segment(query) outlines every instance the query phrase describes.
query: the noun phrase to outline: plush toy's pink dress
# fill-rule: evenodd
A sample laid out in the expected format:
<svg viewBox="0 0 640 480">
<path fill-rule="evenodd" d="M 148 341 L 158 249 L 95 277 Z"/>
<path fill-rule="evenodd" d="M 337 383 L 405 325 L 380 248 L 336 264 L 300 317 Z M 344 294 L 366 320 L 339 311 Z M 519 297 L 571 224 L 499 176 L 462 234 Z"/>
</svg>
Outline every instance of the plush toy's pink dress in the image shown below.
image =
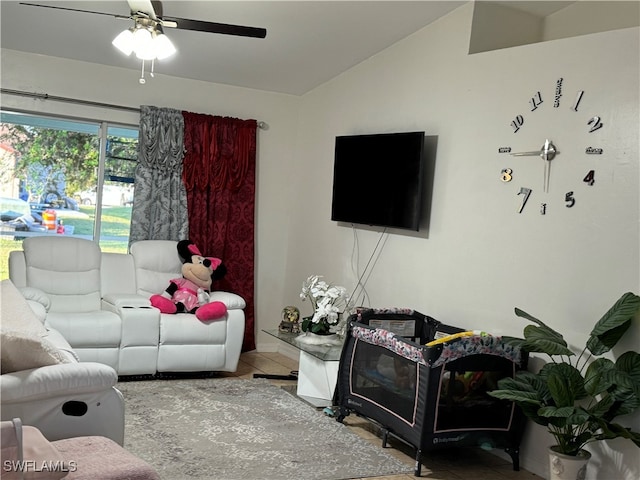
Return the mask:
<svg viewBox="0 0 640 480">
<path fill-rule="evenodd" d="M 170 281 L 178 286 L 178 290 L 173 294 L 172 298 L 174 302 L 181 302 L 185 307 L 188 312 L 199 306 L 197 291 L 200 287 L 190 280 L 183 278 L 177 278 Z"/>
</svg>

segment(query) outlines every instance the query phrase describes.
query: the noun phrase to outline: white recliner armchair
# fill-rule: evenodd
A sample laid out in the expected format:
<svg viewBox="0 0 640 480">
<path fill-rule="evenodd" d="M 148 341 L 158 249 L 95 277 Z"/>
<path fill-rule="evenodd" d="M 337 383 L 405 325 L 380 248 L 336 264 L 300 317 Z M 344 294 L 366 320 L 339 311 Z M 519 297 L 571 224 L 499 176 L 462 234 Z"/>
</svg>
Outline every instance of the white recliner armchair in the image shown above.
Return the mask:
<svg viewBox="0 0 640 480">
<path fill-rule="evenodd" d="M 0 282 L 2 322 L 0 333 L 0 346 L 2 374 L 0 378 L 1 420 L 21 418 L 24 422 L 38 427 L 50 441 L 78 436 L 97 435 L 107 437 L 122 445 L 124 438 L 124 399 L 115 386 L 119 378 L 114 369 L 105 364 L 93 362 L 79 362 L 73 350 L 61 334 L 55 330 L 44 326 L 42 319 L 32 310 L 22 294 L 9 279 Z"/>
<path fill-rule="evenodd" d="M 93 361 L 103 363 L 117 369 L 122 326 L 121 317 L 115 312 L 102 309 L 101 276 L 102 253 L 99 246 L 94 242 L 72 237 L 56 236 L 27 237 L 23 242 L 23 255 L 10 254 L 10 277 L 17 287 L 28 287 L 42 292 L 49 301 L 45 325 L 58 331 L 73 348 L 80 361 Z"/>
</svg>

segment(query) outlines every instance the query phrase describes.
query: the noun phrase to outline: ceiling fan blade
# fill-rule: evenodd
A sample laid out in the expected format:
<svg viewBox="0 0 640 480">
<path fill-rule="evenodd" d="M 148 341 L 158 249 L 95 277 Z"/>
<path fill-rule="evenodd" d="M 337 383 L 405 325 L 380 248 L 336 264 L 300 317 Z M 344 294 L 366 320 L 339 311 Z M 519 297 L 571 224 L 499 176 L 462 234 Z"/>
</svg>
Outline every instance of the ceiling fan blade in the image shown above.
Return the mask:
<svg viewBox="0 0 640 480">
<path fill-rule="evenodd" d="M 178 29 L 197 31 L 212 33 L 259 38 L 265 38 L 267 33 L 265 28 L 252 27 L 219 23 L 195 20 L 185 19 L 174 17 L 163 17 L 162 22 L 175 22 Z M 167 24 L 166 26 L 171 26 Z"/>
<path fill-rule="evenodd" d="M 85 13 L 95 14 L 109 16 L 114 18 L 125 19 L 129 19 L 132 18 L 128 15 L 122 15 L 103 12 L 80 9 L 77 9 L 52 5 L 40 4 L 30 3 L 24 2 L 20 2 L 20 5 L 28 6 L 45 8 L 61 10 Z"/>
<path fill-rule="evenodd" d="M 131 11 L 133 13 L 141 12 L 149 16 L 149 18 L 156 20 L 157 18 L 152 2 L 149 0 L 127 0 Z"/>
<path fill-rule="evenodd" d="M 80 9 L 43 4 L 20 2 L 20 5 L 94 14 L 108 16 L 120 19 L 130 19 L 139 14 L 150 18 L 159 22 L 162 26 L 166 27 L 220 34 L 240 36 L 256 38 L 265 38 L 267 33 L 266 28 L 253 27 L 195 20 L 172 17 L 164 17 L 156 14 L 153 3 L 156 3 L 159 13 L 163 12 L 161 2 L 153 2 L 150 0 L 127 0 L 132 15 L 122 15 L 103 12 Z"/>
</svg>

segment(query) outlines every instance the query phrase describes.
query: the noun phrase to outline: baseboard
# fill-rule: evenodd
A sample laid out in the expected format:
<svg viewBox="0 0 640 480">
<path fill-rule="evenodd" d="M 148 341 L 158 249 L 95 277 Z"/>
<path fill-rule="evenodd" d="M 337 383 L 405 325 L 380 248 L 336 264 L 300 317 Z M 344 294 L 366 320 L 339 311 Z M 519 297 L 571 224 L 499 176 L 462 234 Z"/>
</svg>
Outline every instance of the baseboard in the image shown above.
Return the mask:
<svg viewBox="0 0 640 480">
<path fill-rule="evenodd" d="M 299 358 L 300 350 L 284 342 L 280 341 L 274 342 L 259 342 L 256 346 L 256 350 L 258 353 L 265 352 L 274 352 L 279 353 L 285 356 L 294 360 L 298 360 Z"/>
</svg>

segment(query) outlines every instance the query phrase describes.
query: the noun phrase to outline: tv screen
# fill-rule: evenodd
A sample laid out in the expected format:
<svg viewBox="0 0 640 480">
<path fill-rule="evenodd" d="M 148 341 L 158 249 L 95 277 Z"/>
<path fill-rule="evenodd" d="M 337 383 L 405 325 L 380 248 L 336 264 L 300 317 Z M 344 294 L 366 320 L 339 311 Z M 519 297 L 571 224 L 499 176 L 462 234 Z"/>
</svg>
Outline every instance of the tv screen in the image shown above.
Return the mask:
<svg viewBox="0 0 640 480">
<path fill-rule="evenodd" d="M 404 229 L 419 230 L 423 177 L 423 161 L 424 132 L 404 132 L 336 137 L 335 150 L 332 206 L 331 219 L 334 221 Z"/>
</svg>

